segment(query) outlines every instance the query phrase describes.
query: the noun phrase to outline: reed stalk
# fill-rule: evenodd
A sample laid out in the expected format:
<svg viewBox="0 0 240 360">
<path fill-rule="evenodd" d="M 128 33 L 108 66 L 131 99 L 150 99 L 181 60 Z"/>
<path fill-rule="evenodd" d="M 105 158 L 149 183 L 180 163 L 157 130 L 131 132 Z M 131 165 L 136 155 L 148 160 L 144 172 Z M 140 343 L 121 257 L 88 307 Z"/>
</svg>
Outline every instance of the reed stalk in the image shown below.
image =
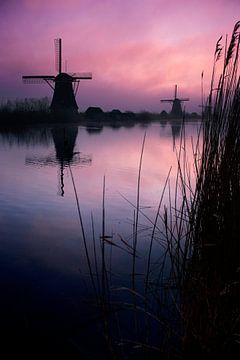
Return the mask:
<svg viewBox="0 0 240 360">
<path fill-rule="evenodd" d="M 152 359 L 153 353 L 166 359 L 176 359 L 180 357 L 187 359 L 202 359 L 213 358 L 222 354 L 231 358 L 239 340 L 240 328 L 240 263 L 239 258 L 240 244 L 239 239 L 240 225 L 240 82 L 238 69 L 240 38 L 240 21 L 235 26 L 229 44 L 225 40 L 225 50 L 222 44 L 222 37 L 217 41 L 214 57 L 210 90 L 207 102 L 202 101 L 205 107 L 196 145 L 192 143 L 193 165 L 189 165 L 187 152 L 184 119 L 179 146 L 175 148 L 177 161 L 177 174 L 175 186 L 175 194 L 170 194 L 170 169 L 165 182 L 154 219 L 150 219 L 140 207 L 140 190 L 142 165 L 146 135 L 144 135 L 139 162 L 137 184 L 136 205 L 127 200 L 134 210 L 132 246 L 120 236 L 122 247 L 112 240 L 108 241 L 105 229 L 105 176 L 103 182 L 101 252 L 101 274 L 97 274 L 97 281 L 102 283 L 97 289 L 102 301 L 105 337 L 107 341 L 111 358 L 118 358 L 129 353 L 124 350 L 120 355 L 111 337 L 110 314 L 114 313 L 120 338 L 119 342 L 132 346 L 131 351 L 135 355 L 140 348 L 145 359 Z M 106 261 L 106 243 L 111 247 L 111 254 L 114 246 L 124 250 L 131 256 L 132 266 L 130 286 L 112 289 Z M 140 214 L 148 221 L 151 227 L 144 280 L 141 288 L 136 285 L 138 249 L 140 228 L 139 223 Z M 120 310 L 133 312 L 133 327 L 135 334 L 132 339 L 123 339 L 125 329 L 121 329 Z M 89 271 L 94 284 L 92 268 L 84 233 L 80 209 L 72 173 L 70 169 L 84 242 Z M 112 290 L 127 291 L 132 297 L 132 304 L 126 301 L 115 303 L 110 299 Z M 159 258 L 157 262 L 152 262 L 154 243 L 159 244 Z M 221 59 L 223 64 L 222 72 L 217 82 L 216 75 Z M 154 332 L 159 332 L 159 343 L 150 339 Z M 94 260 L 96 272 L 98 272 L 95 241 L 94 239 Z M 163 195 L 168 193 L 168 208 L 163 203 Z M 146 329 L 142 330 L 140 325 L 145 318 Z M 180 196 L 182 202 L 178 206 Z M 203 72 L 201 80 L 203 85 Z"/>
</svg>

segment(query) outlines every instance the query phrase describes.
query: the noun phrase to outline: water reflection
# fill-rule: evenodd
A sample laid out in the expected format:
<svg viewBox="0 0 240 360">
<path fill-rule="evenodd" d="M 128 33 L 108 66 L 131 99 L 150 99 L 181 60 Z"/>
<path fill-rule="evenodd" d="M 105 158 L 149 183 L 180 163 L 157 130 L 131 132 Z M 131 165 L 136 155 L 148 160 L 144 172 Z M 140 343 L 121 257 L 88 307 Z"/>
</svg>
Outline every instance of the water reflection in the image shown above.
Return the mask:
<svg viewBox="0 0 240 360">
<path fill-rule="evenodd" d="M 51 133 L 54 144 L 55 150 L 55 155 L 48 155 L 42 157 L 38 155 L 26 157 L 25 164 L 33 166 L 54 166 L 57 164 L 59 165 L 58 176 L 58 193 L 60 196 L 64 196 L 64 169 L 72 165 L 76 165 L 87 166 L 91 165 L 92 159 L 91 155 L 86 155 L 82 154 L 78 151 L 74 151 L 75 147 L 76 140 L 78 133 L 78 127 L 58 128 L 59 127 L 51 129 Z"/>
<path fill-rule="evenodd" d="M 109 289 L 122 287 L 131 288 L 133 229 L 135 209 L 131 204 L 135 204 L 139 161 L 143 137 L 146 129 L 138 125 L 116 128 L 95 124 L 90 128 L 67 126 L 51 126 L 44 128 L 2 131 L 0 138 L 1 159 L 0 164 L 4 170 L 1 174 L 0 196 L 1 200 L 0 233 L 0 269 L 4 279 L 0 279 L 0 286 L 4 285 L 4 304 L 2 298 L 0 303 L 6 314 L 6 321 L 0 325 L 2 330 L 11 316 L 13 325 L 15 317 L 19 319 L 19 327 L 15 327 L 15 332 L 19 333 L 21 329 L 21 319 L 26 317 L 30 324 L 26 331 L 26 337 L 35 332 L 36 347 L 42 342 L 42 349 L 48 351 L 50 347 L 53 353 L 58 345 L 57 355 L 61 355 L 62 345 L 57 337 L 63 328 L 64 339 L 73 338 L 75 343 L 96 358 L 98 348 L 95 343 L 104 343 L 99 320 L 93 318 L 93 297 L 86 257 L 86 248 L 93 268 L 94 280 L 99 270 L 102 278 L 102 245 L 105 241 L 106 266 L 111 270 L 105 274 L 109 281 Z M 174 185 L 176 165 L 176 156 L 172 143 L 178 141 L 181 124 L 167 124 L 163 129 L 159 123 L 148 125 L 141 176 L 140 207 L 146 217 L 140 213 L 138 231 L 138 248 L 136 262 L 137 288 L 141 293 L 146 269 L 150 227 L 148 219 L 155 219 L 157 208 L 169 169 L 172 165 L 171 181 Z M 70 165 L 79 198 L 87 242 L 83 242 L 72 184 L 68 171 Z M 151 275 L 157 269 L 163 248 L 157 241 L 152 249 Z M 125 337 L 133 338 L 128 315 L 122 310 L 119 318 L 123 325 Z M 103 177 L 106 176 L 105 222 L 103 227 L 102 215 Z M 132 296 L 117 291 L 113 299 L 132 301 Z M 186 132 L 188 138 L 194 135 L 194 126 L 190 125 Z M 58 168 L 59 196 L 56 196 L 56 167 Z M 169 205 L 169 193 L 163 199 L 163 204 Z M 55 330 L 57 335 L 55 344 L 51 344 Z M 21 299 L 21 310 L 14 299 Z M 50 344 L 40 337 L 44 333 Z M 10 290 L 5 284 L 13 284 Z M 39 314 L 44 314 L 45 318 L 44 322 Z M 95 320 L 88 324 L 89 317 Z M 68 350 L 75 351 L 69 344 Z M 156 337 L 160 335 L 153 329 Z M 9 299 L 13 299 L 10 306 Z"/>
<path fill-rule="evenodd" d="M 177 120 L 179 121 L 175 120 L 177 121 L 172 121 L 171 124 L 172 135 L 173 143 L 173 148 L 175 148 L 177 139 L 178 139 L 181 133 L 181 131 L 183 124 L 182 120 Z"/>
<path fill-rule="evenodd" d="M 97 124 L 95 125 L 90 125 L 86 126 L 86 129 L 88 133 L 88 134 L 92 135 L 90 134 L 100 134 L 102 132 L 103 128 L 104 127 Z"/>
<path fill-rule="evenodd" d="M 1 144 L 6 144 L 11 147 L 14 146 L 20 146 L 24 145 L 29 146 L 35 146 L 39 144 L 49 147 L 51 143 L 52 139 L 51 132 L 51 128 L 47 127 L 33 127 L 18 126 L 14 127 L 8 127 L 0 128 L 0 138 Z"/>
</svg>

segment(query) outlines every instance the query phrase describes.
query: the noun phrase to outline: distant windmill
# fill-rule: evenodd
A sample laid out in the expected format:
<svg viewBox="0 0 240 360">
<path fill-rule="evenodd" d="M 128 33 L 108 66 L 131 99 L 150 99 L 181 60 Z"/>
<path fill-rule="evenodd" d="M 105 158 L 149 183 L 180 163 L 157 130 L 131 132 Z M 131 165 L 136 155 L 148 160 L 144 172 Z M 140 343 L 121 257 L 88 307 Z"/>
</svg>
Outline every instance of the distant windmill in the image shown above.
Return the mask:
<svg viewBox="0 0 240 360">
<path fill-rule="evenodd" d="M 75 99 L 78 89 L 80 80 L 92 79 L 92 73 L 67 73 L 62 72 L 62 40 L 59 38 L 55 40 L 55 48 L 56 66 L 56 70 L 58 73 L 56 76 L 52 75 L 22 76 L 23 83 L 33 84 L 46 83 L 54 90 L 52 101 L 50 106 L 51 112 L 57 112 L 66 111 L 77 112 L 78 106 Z M 55 83 L 55 86 L 52 84 Z"/>
<path fill-rule="evenodd" d="M 183 116 L 183 113 L 181 103 L 187 101 L 189 101 L 189 98 L 185 98 L 181 99 L 177 98 L 177 85 L 175 85 L 174 98 L 175 99 L 164 99 L 160 101 L 163 102 L 172 103 L 172 109 L 170 115 L 175 118 L 179 118 Z"/>
</svg>

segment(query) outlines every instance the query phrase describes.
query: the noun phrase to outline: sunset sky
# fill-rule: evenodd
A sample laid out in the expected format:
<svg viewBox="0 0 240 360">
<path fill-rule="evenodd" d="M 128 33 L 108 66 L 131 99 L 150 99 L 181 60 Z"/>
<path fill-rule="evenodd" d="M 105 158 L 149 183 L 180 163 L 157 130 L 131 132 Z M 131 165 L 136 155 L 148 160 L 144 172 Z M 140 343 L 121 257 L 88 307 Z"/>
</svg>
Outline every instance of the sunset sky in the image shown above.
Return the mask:
<svg viewBox="0 0 240 360">
<path fill-rule="evenodd" d="M 209 84 L 213 54 L 216 41 L 221 35 L 230 34 L 236 21 L 240 20 L 240 0 L 235 0 L 95 0 L 0 0 L 0 39 L 1 43 L 0 62 L 0 99 L 51 96 L 52 90 L 46 85 L 23 85 L 21 75 L 55 75 L 54 38 L 62 37 L 63 43 L 63 69 L 66 59 L 68 72 L 79 72 L 92 71 L 94 80 L 81 81 L 77 99 L 80 110 L 84 110 L 89 106 L 99 106 L 106 110 L 117 109 L 138 111 L 145 110 L 157 112 L 171 109 L 168 105 L 160 103 L 160 99 L 173 96 L 174 83 L 179 85 L 179 97 L 190 97 L 190 101 L 186 105 L 186 111 L 199 111 L 201 74 L 204 70 L 204 86 L 206 94 Z"/>
</svg>

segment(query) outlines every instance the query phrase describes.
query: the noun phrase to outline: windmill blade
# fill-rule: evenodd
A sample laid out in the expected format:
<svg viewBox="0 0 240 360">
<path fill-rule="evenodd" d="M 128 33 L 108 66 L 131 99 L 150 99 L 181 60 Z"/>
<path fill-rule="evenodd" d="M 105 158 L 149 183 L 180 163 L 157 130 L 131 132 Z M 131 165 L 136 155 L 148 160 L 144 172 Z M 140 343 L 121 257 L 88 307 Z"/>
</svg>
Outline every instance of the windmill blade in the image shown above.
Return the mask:
<svg viewBox="0 0 240 360">
<path fill-rule="evenodd" d="M 61 38 L 58 38 L 54 40 L 55 48 L 55 67 L 57 72 L 60 73 L 62 72 L 62 42 Z"/>
<path fill-rule="evenodd" d="M 188 98 L 183 98 L 178 100 L 182 101 L 180 102 L 189 101 L 191 100 Z"/>
<path fill-rule="evenodd" d="M 51 75 L 49 76 L 50 75 L 45 76 L 47 75 L 40 76 L 42 75 L 38 76 L 22 76 L 22 79 L 23 83 L 28 84 L 40 84 L 44 83 L 48 81 L 54 81 L 55 77 Z"/>
<path fill-rule="evenodd" d="M 174 99 L 178 98 L 177 97 L 177 85 L 175 85 L 174 94 Z"/>
<path fill-rule="evenodd" d="M 76 78 L 76 80 L 83 79 L 92 79 L 92 73 L 90 72 L 85 72 L 79 73 L 79 72 L 77 73 L 69 73 L 69 75 L 73 77 L 74 81 Z"/>
<path fill-rule="evenodd" d="M 28 78 L 30 79 L 22 79 L 24 84 L 41 84 L 45 83 L 44 79 L 40 78 L 38 79 L 32 78 Z"/>
<path fill-rule="evenodd" d="M 174 101 L 173 99 L 164 99 L 159 101 L 163 102 L 167 102 L 170 103 Z"/>
</svg>

